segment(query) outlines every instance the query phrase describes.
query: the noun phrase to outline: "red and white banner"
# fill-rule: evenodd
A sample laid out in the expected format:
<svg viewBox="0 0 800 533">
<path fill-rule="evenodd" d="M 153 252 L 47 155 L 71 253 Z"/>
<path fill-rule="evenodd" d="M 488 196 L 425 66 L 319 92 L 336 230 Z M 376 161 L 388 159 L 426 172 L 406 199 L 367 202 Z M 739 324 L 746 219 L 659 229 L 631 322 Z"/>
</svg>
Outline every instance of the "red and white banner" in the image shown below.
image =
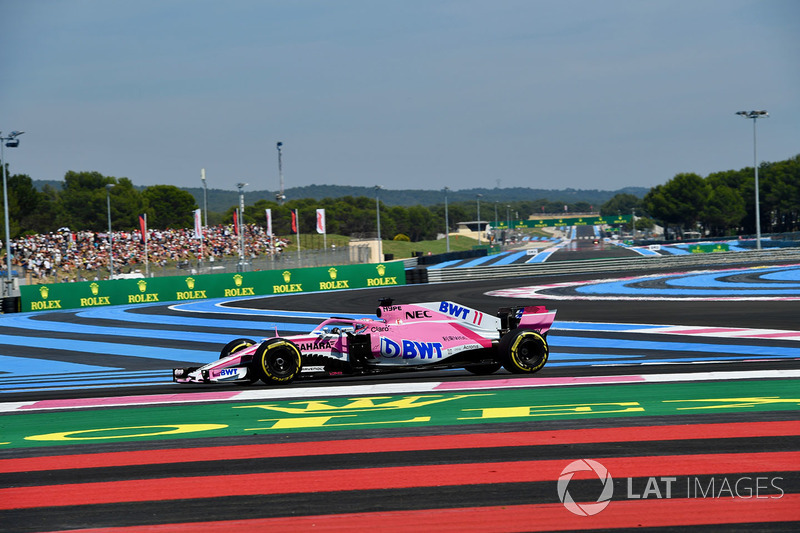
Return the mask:
<svg viewBox="0 0 800 533">
<path fill-rule="evenodd" d="M 267 227 L 266 225 L 266 231 L 268 236 L 272 236 L 272 216 L 271 209 L 265 209 Z"/>
<path fill-rule="evenodd" d="M 147 239 L 147 219 L 146 214 L 141 214 L 143 215 L 139 215 L 139 221 L 141 236 L 141 243 L 146 245 Z"/>
<path fill-rule="evenodd" d="M 195 238 L 199 239 L 203 239 L 202 223 L 201 216 L 201 210 L 197 208 L 194 212 L 194 226 Z"/>
<path fill-rule="evenodd" d="M 239 228 L 238 213 L 238 209 L 233 212 L 233 219 L 234 231 L 235 235 L 239 236 Z"/>
<path fill-rule="evenodd" d="M 291 228 L 294 233 L 298 233 L 297 220 L 297 210 L 292 210 L 291 213 Z"/>
<path fill-rule="evenodd" d="M 321 234 L 325 234 L 326 232 L 325 209 L 316 209 L 316 229 L 317 233 Z"/>
</svg>

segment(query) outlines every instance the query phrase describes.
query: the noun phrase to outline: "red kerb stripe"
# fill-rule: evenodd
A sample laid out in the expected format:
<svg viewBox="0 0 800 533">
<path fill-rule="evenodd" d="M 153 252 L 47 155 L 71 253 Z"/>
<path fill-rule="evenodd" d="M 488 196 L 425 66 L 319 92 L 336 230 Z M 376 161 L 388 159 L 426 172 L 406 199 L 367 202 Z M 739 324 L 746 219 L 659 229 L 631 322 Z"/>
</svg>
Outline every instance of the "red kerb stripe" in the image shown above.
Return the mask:
<svg viewBox="0 0 800 533">
<path fill-rule="evenodd" d="M 439 486 L 553 481 L 558 479 L 568 461 L 556 460 L 455 464 L 355 469 L 345 469 L 186 477 L 56 485 L 30 486 L 0 490 L 0 510 L 60 506 L 207 498 L 233 496 L 390 489 Z M 796 471 L 800 462 L 800 452 L 769 452 L 605 458 L 598 459 L 614 477 L 679 476 L 752 472 L 775 472 Z M 576 478 L 586 472 L 577 472 Z"/>
<path fill-rule="evenodd" d="M 800 435 L 800 424 L 794 421 L 731 423 L 603 428 L 544 431 L 449 435 L 307 442 L 136 451 L 7 459 L 0 460 L 0 473 L 155 464 L 166 464 L 176 462 L 215 461 L 230 459 L 309 456 L 327 454 L 480 448 L 492 448 L 500 446 L 527 446 L 584 443 L 629 442 L 735 438 L 747 437 Z"/>
</svg>

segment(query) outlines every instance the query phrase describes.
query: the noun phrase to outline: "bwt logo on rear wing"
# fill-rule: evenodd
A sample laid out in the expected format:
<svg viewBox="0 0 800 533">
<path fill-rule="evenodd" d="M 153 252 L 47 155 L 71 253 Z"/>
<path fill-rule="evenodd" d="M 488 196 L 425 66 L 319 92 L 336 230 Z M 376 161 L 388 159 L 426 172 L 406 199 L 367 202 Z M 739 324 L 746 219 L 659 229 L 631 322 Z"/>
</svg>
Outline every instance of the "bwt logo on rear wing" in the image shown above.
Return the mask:
<svg viewBox="0 0 800 533">
<path fill-rule="evenodd" d="M 448 301 L 432 302 L 419 304 L 420 306 L 437 311 L 443 314 L 463 321 L 481 328 L 491 329 L 495 329 L 499 328 L 500 323 L 499 319 L 495 317 L 474 309 Z"/>
</svg>

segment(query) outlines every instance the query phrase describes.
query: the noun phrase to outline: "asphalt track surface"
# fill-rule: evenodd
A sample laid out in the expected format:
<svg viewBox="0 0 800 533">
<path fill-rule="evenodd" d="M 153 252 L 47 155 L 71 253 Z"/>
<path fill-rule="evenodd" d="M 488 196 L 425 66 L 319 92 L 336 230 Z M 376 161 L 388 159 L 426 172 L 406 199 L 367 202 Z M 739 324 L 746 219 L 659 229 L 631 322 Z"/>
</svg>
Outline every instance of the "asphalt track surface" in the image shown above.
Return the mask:
<svg viewBox="0 0 800 533">
<path fill-rule="evenodd" d="M 580 284 L 593 276 L 492 280 L 244 300 L 220 305 L 151 306 L 96 313 L 62 312 L 3 318 L 0 364 L 0 531 L 106 530 L 189 531 L 273 530 L 500 531 L 628 529 L 797 531 L 800 527 L 800 380 L 800 291 L 797 265 L 767 264 L 702 273 L 648 272 L 646 279 Z M 380 296 L 403 302 L 448 300 L 489 312 L 504 306 L 531 302 L 526 293 L 558 312 L 548 365 L 534 376 L 473 376 L 461 370 L 294 382 L 287 388 L 179 386 L 168 382 L 168 367 L 208 361 L 223 342 L 250 329 L 294 333 L 313 322 L 319 312 L 370 314 Z M 601 252 L 592 243 L 579 243 L 563 253 L 570 259 Z M 64 371 L 26 375 L 45 364 Z M 746 300 L 725 299 L 747 293 Z"/>
</svg>

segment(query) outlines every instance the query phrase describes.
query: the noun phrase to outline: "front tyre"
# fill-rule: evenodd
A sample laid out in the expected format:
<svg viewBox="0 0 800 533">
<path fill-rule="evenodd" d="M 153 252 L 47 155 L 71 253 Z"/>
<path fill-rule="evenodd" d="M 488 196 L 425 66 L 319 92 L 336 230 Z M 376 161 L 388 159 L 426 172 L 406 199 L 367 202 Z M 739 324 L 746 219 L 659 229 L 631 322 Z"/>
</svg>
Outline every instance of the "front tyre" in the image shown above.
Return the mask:
<svg viewBox="0 0 800 533">
<path fill-rule="evenodd" d="M 226 344 L 222 349 L 220 353 L 220 360 L 230 355 L 256 344 L 254 340 L 246 338 L 238 338 Z M 259 376 L 255 375 L 250 367 L 246 379 L 234 382 L 237 384 L 242 385 L 250 385 L 258 381 Z"/>
<path fill-rule="evenodd" d="M 240 338 L 232 341 L 226 344 L 222 349 L 220 353 L 220 359 L 224 358 L 243 349 L 256 344 L 253 340 L 246 338 Z"/>
<path fill-rule="evenodd" d="M 285 339 L 275 338 L 263 342 L 254 353 L 253 368 L 256 374 L 267 384 L 283 385 L 291 382 L 300 372 L 302 365 L 301 352 L 295 344 Z"/>
<path fill-rule="evenodd" d="M 499 355 L 503 365 L 510 373 L 534 373 L 541 369 L 547 361 L 549 353 L 548 344 L 542 335 L 534 331 L 517 329 L 510 332 L 501 339 L 498 348 Z"/>
</svg>

